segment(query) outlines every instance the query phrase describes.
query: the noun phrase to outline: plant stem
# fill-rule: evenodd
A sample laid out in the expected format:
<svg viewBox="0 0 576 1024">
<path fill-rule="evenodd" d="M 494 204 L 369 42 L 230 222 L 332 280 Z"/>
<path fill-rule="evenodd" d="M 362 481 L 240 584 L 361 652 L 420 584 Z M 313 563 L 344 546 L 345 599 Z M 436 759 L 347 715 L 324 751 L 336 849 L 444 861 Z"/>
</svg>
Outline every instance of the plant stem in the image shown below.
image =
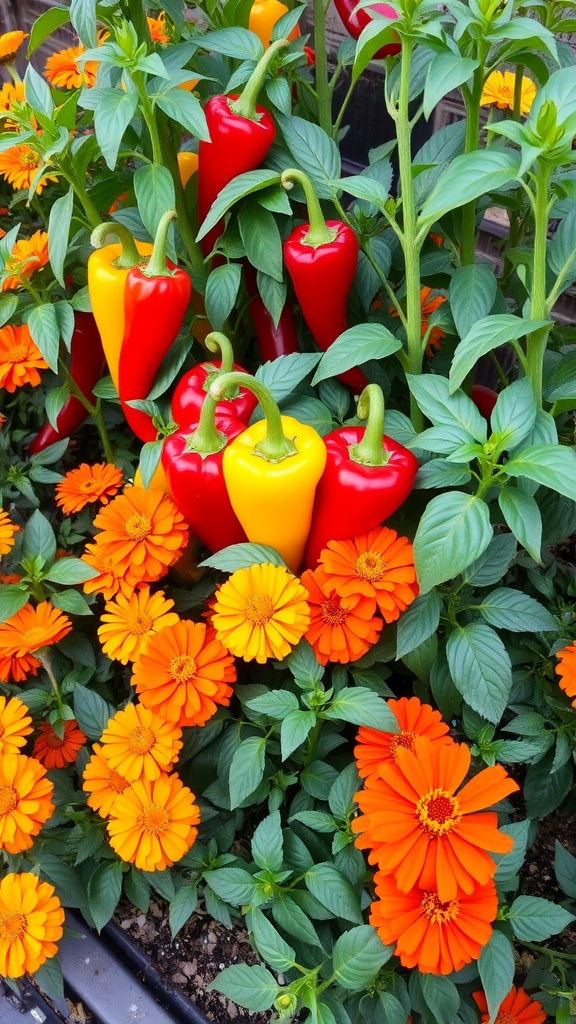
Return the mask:
<svg viewBox="0 0 576 1024">
<path fill-rule="evenodd" d="M 512 118 L 519 122 L 521 118 L 522 87 L 524 66 L 519 64 L 516 68 L 515 77 L 513 103 L 513 107 Z"/>
<path fill-rule="evenodd" d="M 100 399 L 98 399 L 95 405 L 88 400 L 73 378 L 64 362 L 60 360 L 60 367 L 68 385 L 70 391 L 80 402 L 89 414 L 93 416 L 101 440 L 104 453 L 107 462 L 114 465 L 115 461 L 114 453 L 112 449 L 103 418 Z"/>
<path fill-rule="evenodd" d="M 89 225 L 92 230 L 96 228 L 102 221 L 101 215 L 88 195 L 86 191 L 86 187 L 85 182 L 78 182 L 73 166 L 63 162 L 59 164 L 59 169 L 63 177 L 69 182 L 85 213 Z"/>
<path fill-rule="evenodd" d="M 328 63 L 325 34 L 326 18 L 326 9 L 325 0 L 313 0 L 314 41 L 315 53 L 315 85 L 318 108 L 319 125 L 328 135 L 332 137 L 332 123 L 331 100 L 328 78 Z"/>
<path fill-rule="evenodd" d="M 535 177 L 534 214 L 535 229 L 534 238 L 534 255 L 530 315 L 531 319 L 544 320 L 548 315 L 546 296 L 547 238 L 550 182 L 554 168 L 551 163 L 539 161 Z M 542 408 L 542 394 L 543 362 L 550 327 L 544 327 L 526 336 L 526 372 L 531 384 L 538 408 Z"/>
<path fill-rule="evenodd" d="M 174 183 L 176 206 L 178 217 L 178 230 L 184 244 L 192 274 L 202 279 L 205 275 L 205 271 L 201 249 L 195 238 L 196 233 L 192 225 L 183 187 L 177 160 L 176 148 L 169 130 L 167 118 L 160 111 L 157 123 L 162 153 L 163 163 L 171 173 Z"/>
<path fill-rule="evenodd" d="M 146 90 L 143 72 L 132 72 L 131 77 L 139 97 L 143 117 L 147 126 L 152 145 L 153 164 L 161 165 L 163 164 L 162 152 L 157 124 L 154 109 Z"/>
<path fill-rule="evenodd" d="M 474 72 L 473 86 L 466 103 L 467 114 L 466 127 L 465 152 L 469 153 L 478 149 L 480 126 L 480 102 L 483 84 L 484 70 L 483 63 Z M 474 263 L 476 233 L 476 213 L 477 203 L 475 199 L 463 206 L 462 215 L 461 260 L 462 265 L 470 265 Z"/>
<path fill-rule="evenodd" d="M 44 647 L 37 650 L 35 654 L 49 677 L 52 688 L 56 698 L 59 710 L 63 708 L 62 699 L 58 684 L 53 672 L 50 657 L 49 648 Z"/>
</svg>

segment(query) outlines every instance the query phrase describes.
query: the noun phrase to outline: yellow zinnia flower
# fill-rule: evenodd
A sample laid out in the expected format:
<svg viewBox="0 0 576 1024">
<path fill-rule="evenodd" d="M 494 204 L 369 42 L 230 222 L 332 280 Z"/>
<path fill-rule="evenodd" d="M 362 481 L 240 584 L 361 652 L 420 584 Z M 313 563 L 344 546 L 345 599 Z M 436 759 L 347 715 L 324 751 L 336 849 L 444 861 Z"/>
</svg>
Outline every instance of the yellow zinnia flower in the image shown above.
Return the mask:
<svg viewBox="0 0 576 1024">
<path fill-rule="evenodd" d="M 5 33 L 0 36 L 0 65 L 11 63 L 15 59 L 18 50 L 26 38 L 28 38 L 28 34 L 18 30 Z"/>
<path fill-rule="evenodd" d="M 19 529 L 11 520 L 8 513 L 4 510 L 0 510 L 0 557 L 7 554 L 13 546 L 15 541 L 15 536 Z"/>
<path fill-rule="evenodd" d="M 51 816 L 55 808 L 52 802 L 53 784 L 46 776 L 46 769 L 35 759 L 18 753 L 0 755 L 0 848 L 12 854 L 20 853 L 32 847 L 34 838 L 40 831 L 43 825 Z"/>
<path fill-rule="evenodd" d="M 121 859 L 145 871 L 163 870 L 180 860 L 190 849 L 196 838 L 200 815 L 193 793 L 181 781 L 175 773 L 169 775 L 164 773 L 155 781 L 143 779 L 135 782 L 116 798 L 107 826 L 110 844 Z"/>
<path fill-rule="evenodd" d="M 162 718 L 141 704 L 127 704 L 124 709 L 117 712 L 109 721 L 101 736 L 101 752 L 112 768 L 131 783 L 141 778 L 156 781 L 164 771 L 170 771 L 182 747 L 181 737 L 182 732 L 179 726 Z"/>
<path fill-rule="evenodd" d="M 116 799 L 130 784 L 127 780 L 116 771 L 112 769 L 109 763 L 102 753 L 102 748 L 100 744 L 94 744 L 92 756 L 87 763 L 83 773 L 83 790 L 88 793 L 87 804 L 103 818 L 108 817 L 112 810 Z"/>
<path fill-rule="evenodd" d="M 20 754 L 20 748 L 25 745 L 27 736 L 33 731 L 32 724 L 32 719 L 28 712 L 28 708 L 16 697 L 9 698 L 0 695 L 0 754 Z"/>
<path fill-rule="evenodd" d="M 175 625 L 179 620 L 178 615 L 173 611 L 174 601 L 166 598 L 164 592 L 160 590 L 152 594 L 149 586 L 144 586 L 127 597 L 120 592 L 116 598 L 106 604 L 98 632 L 103 651 L 109 658 L 119 661 L 123 664 L 137 660 L 147 640 L 165 627 Z"/>
<path fill-rule="evenodd" d="M 54 887 L 43 881 L 31 872 L 9 873 L 0 881 L 0 976 L 16 979 L 26 974 L 33 974 L 50 958 L 57 953 L 57 943 L 63 935 L 64 911 L 59 900 L 54 894 Z"/>
<path fill-rule="evenodd" d="M 494 71 L 488 77 L 484 85 L 481 98 L 481 105 L 493 104 L 500 109 L 514 109 L 515 73 L 508 71 Z M 520 112 L 525 115 L 529 113 L 536 94 L 536 85 L 529 77 L 522 76 Z"/>
</svg>

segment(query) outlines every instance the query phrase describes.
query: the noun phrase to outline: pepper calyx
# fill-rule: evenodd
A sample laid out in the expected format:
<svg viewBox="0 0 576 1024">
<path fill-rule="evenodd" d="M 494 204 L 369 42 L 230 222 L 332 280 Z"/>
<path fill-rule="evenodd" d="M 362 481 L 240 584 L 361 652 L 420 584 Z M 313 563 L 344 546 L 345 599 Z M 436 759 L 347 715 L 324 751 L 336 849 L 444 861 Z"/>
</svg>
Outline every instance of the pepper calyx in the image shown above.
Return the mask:
<svg viewBox="0 0 576 1024">
<path fill-rule="evenodd" d="M 255 395 L 266 419 L 267 428 L 265 437 L 254 445 L 253 453 L 268 462 L 277 463 L 299 453 L 293 440 L 285 436 L 279 408 L 269 391 L 263 384 L 248 374 L 237 372 L 227 374 L 221 374 L 211 385 L 207 395 L 215 401 L 222 401 L 229 397 L 230 390 L 234 387 L 243 386 Z"/>
</svg>

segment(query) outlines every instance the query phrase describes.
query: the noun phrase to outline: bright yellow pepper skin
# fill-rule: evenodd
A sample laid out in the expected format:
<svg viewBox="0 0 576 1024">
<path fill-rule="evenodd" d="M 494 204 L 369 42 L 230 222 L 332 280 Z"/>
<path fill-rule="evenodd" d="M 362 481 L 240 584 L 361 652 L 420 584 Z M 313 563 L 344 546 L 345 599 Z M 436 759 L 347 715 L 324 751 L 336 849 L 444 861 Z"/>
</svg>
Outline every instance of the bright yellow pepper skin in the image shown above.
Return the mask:
<svg viewBox="0 0 576 1024">
<path fill-rule="evenodd" d="M 276 22 L 290 9 L 279 0 L 256 0 L 250 11 L 248 28 L 257 35 L 265 47 L 269 47 L 272 40 L 272 31 Z M 287 38 L 294 39 L 300 34 L 298 27 L 295 27 Z"/>
</svg>

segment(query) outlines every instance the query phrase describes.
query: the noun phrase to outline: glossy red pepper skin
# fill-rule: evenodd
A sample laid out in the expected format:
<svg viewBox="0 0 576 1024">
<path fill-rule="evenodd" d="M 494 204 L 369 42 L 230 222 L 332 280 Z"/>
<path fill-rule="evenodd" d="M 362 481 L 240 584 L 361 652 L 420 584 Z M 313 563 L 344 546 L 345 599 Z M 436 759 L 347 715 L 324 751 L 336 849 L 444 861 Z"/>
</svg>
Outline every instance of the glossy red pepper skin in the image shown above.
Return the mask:
<svg viewBox="0 0 576 1024">
<path fill-rule="evenodd" d="M 316 491 L 311 528 L 306 547 L 304 563 L 306 568 L 315 569 L 321 551 L 330 540 L 344 540 L 363 534 L 386 520 L 406 499 L 412 490 L 419 465 L 413 453 L 387 436 L 383 436 L 383 445 L 388 453 L 388 463 L 383 466 L 365 465 L 351 460 L 349 447 L 358 444 L 364 435 L 364 426 L 352 426 L 336 430 L 323 437 L 327 450 L 326 466 Z"/>
<path fill-rule="evenodd" d="M 100 379 L 105 367 L 105 358 L 99 332 L 92 314 L 87 312 L 75 312 L 74 317 L 75 324 L 70 347 L 70 374 L 88 401 L 94 403 L 93 388 Z M 64 404 L 58 415 L 56 422 L 57 430 L 47 421 L 33 439 L 28 448 L 29 455 L 33 455 L 43 450 L 48 446 L 72 435 L 88 416 L 87 410 L 78 398 L 71 394 Z"/>
<path fill-rule="evenodd" d="M 182 426 L 197 425 L 209 385 L 223 365 L 221 360 L 199 363 L 184 375 L 179 381 L 175 389 L 172 400 L 172 416 L 175 422 Z M 222 414 L 240 420 L 247 426 L 257 403 L 256 397 L 245 388 L 240 388 L 236 397 L 218 403 L 218 415 Z M 247 372 L 241 365 L 234 363 L 234 370 L 245 373 Z"/>
<path fill-rule="evenodd" d="M 249 296 L 253 296 L 249 309 L 250 314 L 255 330 L 260 356 L 262 362 L 272 361 L 280 356 L 295 353 L 300 351 L 295 317 L 292 305 L 287 301 L 282 310 L 278 324 L 274 324 L 274 319 L 268 310 L 258 292 L 256 273 L 251 264 L 245 263 L 245 278 Z"/>
<path fill-rule="evenodd" d="M 352 38 L 358 39 L 363 29 L 374 21 L 365 7 L 355 12 L 356 0 L 334 0 L 334 6 L 344 26 Z M 385 45 L 375 53 L 374 57 L 379 59 L 391 55 L 395 55 L 400 52 L 401 46 L 399 42 Z M 375 3 L 369 6 L 384 16 L 395 19 L 398 17 L 397 12 L 387 4 Z"/>
<path fill-rule="evenodd" d="M 326 221 L 327 228 L 337 231 L 334 240 L 314 246 L 306 244 L 303 240 L 310 230 L 310 224 L 303 224 L 296 227 L 285 241 L 283 247 L 284 261 L 292 281 L 302 314 L 314 339 L 322 351 L 326 351 L 347 328 L 346 315 L 347 300 L 357 268 L 359 245 L 354 231 L 341 221 Z M 361 371 L 355 368 L 339 375 L 339 379 L 356 391 L 362 391 L 368 382 Z"/>
<path fill-rule="evenodd" d="M 213 553 L 229 545 L 246 541 L 245 533 L 232 509 L 223 474 L 222 463 L 224 449 L 217 453 L 202 457 L 198 452 L 186 451 L 186 441 L 190 430 L 180 430 L 164 440 L 162 452 L 162 464 L 165 470 L 173 499 L 195 535 Z M 246 424 L 239 420 L 217 412 L 215 418 L 216 427 L 231 441 L 246 430 Z"/>
<path fill-rule="evenodd" d="M 479 384 L 474 384 L 471 389 L 470 396 L 476 406 L 481 414 L 485 419 L 489 420 L 495 405 L 498 398 L 497 392 L 487 386 Z"/>
</svg>

